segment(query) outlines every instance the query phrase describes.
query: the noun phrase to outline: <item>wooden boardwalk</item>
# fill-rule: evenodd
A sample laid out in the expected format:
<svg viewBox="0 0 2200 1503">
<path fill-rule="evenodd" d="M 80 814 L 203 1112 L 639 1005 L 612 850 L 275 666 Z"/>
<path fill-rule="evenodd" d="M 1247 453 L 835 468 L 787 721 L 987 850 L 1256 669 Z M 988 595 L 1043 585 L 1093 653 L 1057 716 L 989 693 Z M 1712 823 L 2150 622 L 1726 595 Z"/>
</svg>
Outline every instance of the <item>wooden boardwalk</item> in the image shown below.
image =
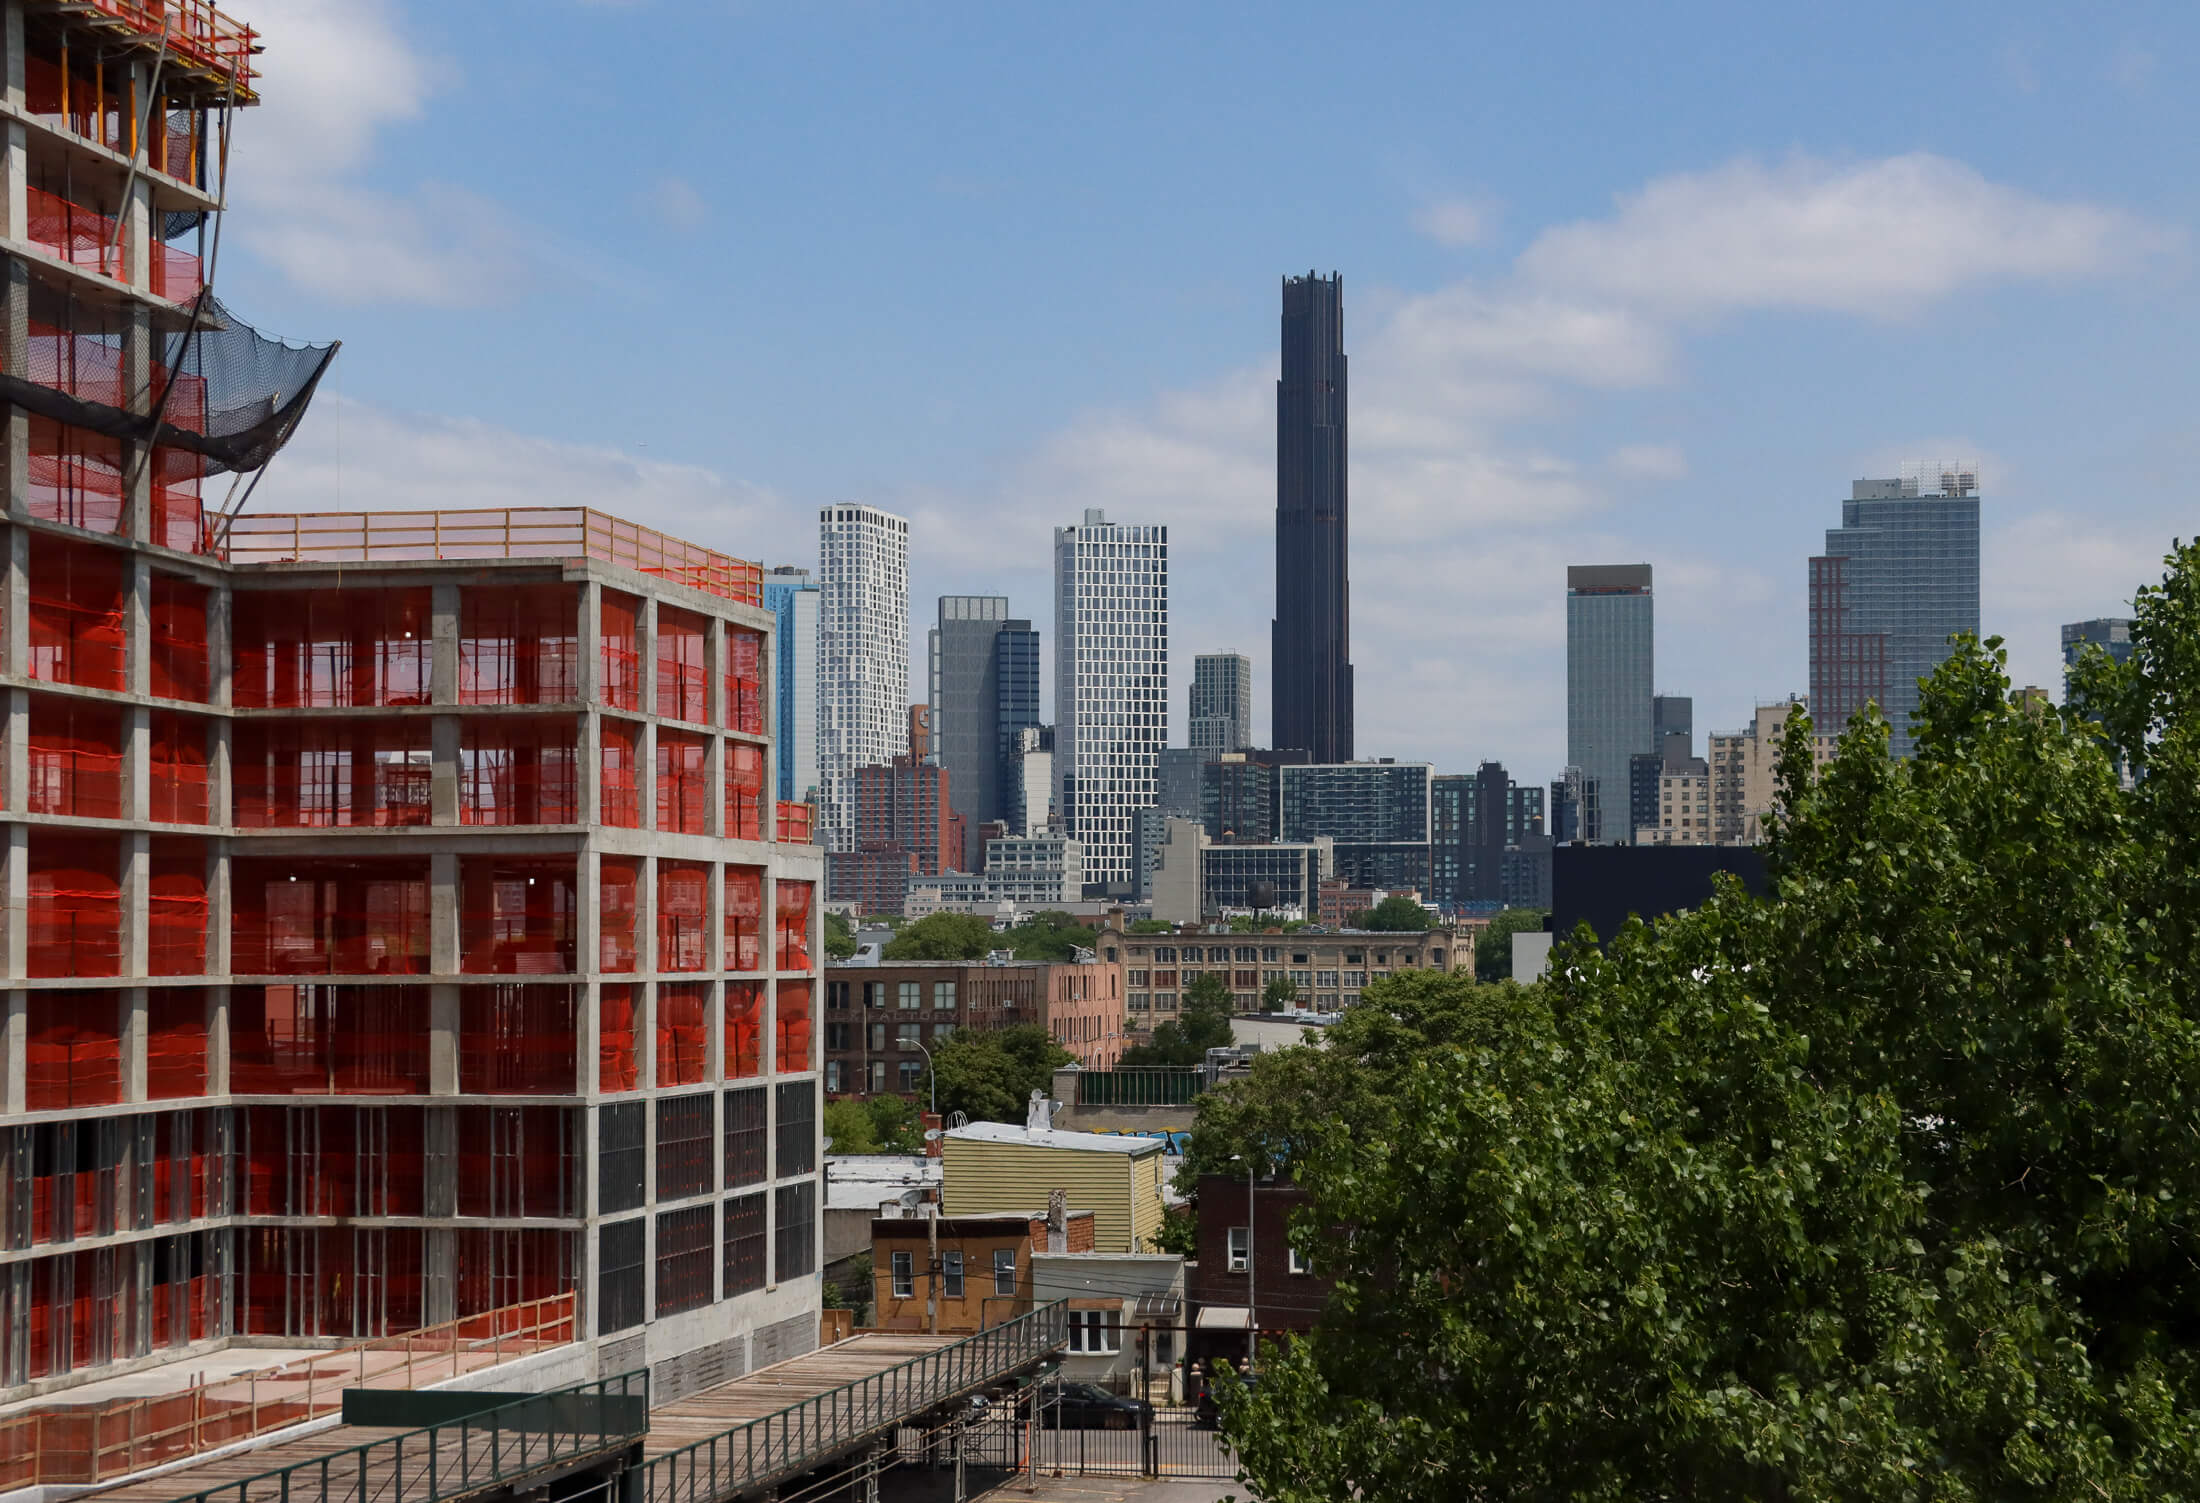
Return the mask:
<svg viewBox="0 0 2200 1503">
<path fill-rule="evenodd" d="M 644 1455 L 652 1459 L 838 1389 L 843 1389 L 962 1340 L 961 1336 L 866 1333 L 652 1409 Z"/>
</svg>

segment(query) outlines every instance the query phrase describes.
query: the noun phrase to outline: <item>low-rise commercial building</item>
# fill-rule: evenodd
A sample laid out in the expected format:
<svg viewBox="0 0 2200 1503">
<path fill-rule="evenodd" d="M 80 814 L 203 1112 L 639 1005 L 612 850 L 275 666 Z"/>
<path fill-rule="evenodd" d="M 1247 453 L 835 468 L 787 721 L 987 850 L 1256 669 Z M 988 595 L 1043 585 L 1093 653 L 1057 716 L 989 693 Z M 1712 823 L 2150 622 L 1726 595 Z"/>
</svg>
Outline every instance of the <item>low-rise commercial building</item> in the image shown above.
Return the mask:
<svg viewBox="0 0 2200 1503">
<path fill-rule="evenodd" d="M 1267 985 L 1280 977 L 1295 985 L 1299 1006 L 1328 1013 L 1355 1003 L 1368 982 L 1404 970 L 1473 971 L 1474 945 L 1471 933 L 1445 926 L 1415 933 L 1304 929 L 1288 934 L 1277 932 L 1235 934 L 1222 927 L 1184 927 L 1173 933 L 1131 933 L 1117 921 L 1096 936 L 1097 953 L 1103 963 L 1121 959 L 1128 1014 L 1133 1026 L 1146 1027 L 1175 1018 L 1182 994 L 1204 973 L 1219 976 L 1229 985 L 1237 1011 L 1257 1012 Z"/>
<path fill-rule="evenodd" d="M 1096 1251 L 1149 1252 L 1161 1224 L 1170 1166 L 1162 1140 L 1060 1130 L 1045 1126 L 1046 1106 L 1038 1101 L 1032 1121 L 1023 1126 L 980 1121 L 946 1132 L 943 1141 L 943 1208 L 950 1217 L 998 1214 L 1045 1201 L 1057 1190 L 1066 1190 L 1069 1204 L 1094 1211 Z"/>
<path fill-rule="evenodd" d="M 872 1223 L 874 1325 L 887 1330 L 966 1333 L 989 1329 L 1030 1311 L 1034 1305 L 1033 1257 L 1058 1242 L 1063 1253 L 1088 1253 L 1093 1250 L 1095 1218 L 1090 1210 L 1064 1210 L 1054 1225 L 1045 1209 L 925 1218 L 879 1218 Z"/>
<path fill-rule="evenodd" d="M 1088 1068 L 1110 1069 L 1124 1048 L 1125 1012 L 1120 965 L 1098 961 L 1061 963 L 1021 962 L 899 961 L 868 965 L 830 964 L 827 969 L 824 1021 L 824 1087 L 827 1095 L 864 1099 L 884 1093 L 914 1097 L 930 1051 L 963 1028 L 994 1029 L 1020 1024 L 1043 1025 Z"/>
</svg>

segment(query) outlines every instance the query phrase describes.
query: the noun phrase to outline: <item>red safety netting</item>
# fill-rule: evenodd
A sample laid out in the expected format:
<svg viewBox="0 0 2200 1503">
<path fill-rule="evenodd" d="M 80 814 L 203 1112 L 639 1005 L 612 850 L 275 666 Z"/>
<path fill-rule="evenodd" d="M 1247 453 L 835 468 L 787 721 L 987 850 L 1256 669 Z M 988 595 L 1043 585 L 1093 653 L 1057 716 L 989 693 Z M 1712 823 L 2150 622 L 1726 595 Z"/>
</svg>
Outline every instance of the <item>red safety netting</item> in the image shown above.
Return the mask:
<svg viewBox="0 0 2200 1503">
<path fill-rule="evenodd" d="M 811 1057 L 812 1027 L 811 1023 L 812 983 L 808 981 L 783 981 L 777 983 L 775 1014 L 776 1040 L 776 1069 L 782 1073 L 806 1071 L 813 1068 Z"/>
<path fill-rule="evenodd" d="M 579 768 L 575 723 L 567 717 L 498 717 L 465 719 L 459 766 L 461 823 L 473 825 L 532 825 L 571 824 L 579 821 Z"/>
<path fill-rule="evenodd" d="M 149 818 L 157 823 L 204 824 L 208 822 L 208 721 L 200 716 L 155 710 L 149 718 Z"/>
<path fill-rule="evenodd" d="M 809 934 L 814 884 L 781 879 L 776 884 L 777 969 L 784 971 L 808 971 L 811 967 Z"/>
<path fill-rule="evenodd" d="M 124 622 L 124 555 L 109 548 L 36 534 L 30 539 L 29 672 L 35 679 L 119 691 L 125 689 Z"/>
<path fill-rule="evenodd" d="M 570 855 L 538 857 L 462 856 L 459 866 L 461 970 L 468 972 L 528 975 L 558 975 L 575 973 L 578 920 L 577 859 Z"/>
<path fill-rule="evenodd" d="M 754 1077 L 762 1073 L 762 1032 L 764 1005 L 764 984 L 759 981 L 727 981 L 724 987 L 724 1077 L 730 1080 Z"/>
<path fill-rule="evenodd" d="M 599 987 L 598 1016 L 598 1090 L 607 1094 L 637 1089 L 635 987 L 625 984 L 604 984 Z"/>
<path fill-rule="evenodd" d="M 610 827 L 640 828 L 638 726 L 605 718 L 599 721 L 600 749 L 600 823 Z"/>
<path fill-rule="evenodd" d="M 423 1275 L 421 1239 L 416 1229 L 264 1226 L 246 1230 L 237 1314 L 241 1331 L 251 1335 L 353 1339 L 389 1335 L 420 1328 Z M 298 1418 L 308 1418 L 300 1401 Z"/>
<path fill-rule="evenodd" d="M 606 590 L 601 593 L 599 607 L 600 681 L 597 698 L 601 706 L 638 711 L 641 707 L 641 667 L 638 626 L 641 602 L 633 597 Z"/>
<path fill-rule="evenodd" d="M 698 864 L 659 860 L 657 864 L 656 922 L 657 936 L 656 970 L 670 972 L 698 971 L 707 968 L 707 905 L 710 868 Z"/>
<path fill-rule="evenodd" d="M 763 826 L 764 784 L 764 750 L 759 746 L 728 740 L 723 745 L 725 760 L 724 805 L 724 833 L 726 837 L 756 840 L 765 839 Z"/>
<path fill-rule="evenodd" d="M 117 994 L 110 990 L 29 993 L 27 1001 L 27 1019 L 25 1107 L 32 1111 L 58 1110 L 118 1103 L 121 1099 L 119 1010 Z"/>
<path fill-rule="evenodd" d="M 147 937 L 147 972 L 154 976 L 203 975 L 206 970 L 208 907 L 205 848 L 197 841 L 168 838 L 151 841 L 149 855 Z"/>
<path fill-rule="evenodd" d="M 759 736 L 765 734 L 765 674 L 766 662 L 763 633 L 729 625 L 726 632 L 725 723 L 728 729 Z"/>
<path fill-rule="evenodd" d="M 422 716 L 332 721 L 262 721 L 242 718 L 234 722 L 231 775 L 235 824 L 246 828 L 419 826 L 429 824 L 432 816 L 431 722 Z"/>
<path fill-rule="evenodd" d="M 145 160 L 152 169 L 190 183 L 205 185 L 204 160 L 209 156 L 204 109 L 166 108 L 175 95 L 156 99 L 149 111 L 133 108 L 129 54 L 79 48 L 72 59 L 65 44 L 56 52 L 33 47 L 24 56 L 25 108 L 52 124 L 129 156 L 136 153 L 140 117 L 146 118 Z M 253 35 L 207 5 L 194 4 L 187 10 L 164 15 L 149 29 L 155 32 L 173 24 L 169 43 L 181 54 L 224 70 L 248 87 L 251 74 L 246 50 Z"/>
<path fill-rule="evenodd" d="M 729 866 L 724 869 L 723 969 L 734 971 L 756 971 L 762 969 L 761 934 L 763 871 L 757 868 Z"/>
<path fill-rule="evenodd" d="M 163 447 L 154 450 L 150 542 L 182 552 L 207 552 L 202 485 L 209 464 L 204 457 L 182 449 Z M 176 402 L 172 400 L 167 417 L 170 422 L 181 422 L 175 413 Z"/>
<path fill-rule="evenodd" d="M 457 1110 L 459 1153 L 457 1211 L 460 1216 L 531 1217 L 568 1216 L 577 1214 L 575 1132 L 575 1113 L 560 1107 L 498 1105 L 462 1107 Z"/>
<path fill-rule="evenodd" d="M 429 990 L 421 985 L 286 984 L 232 988 L 229 1016 L 231 1091 L 237 1095 L 302 1094 L 422 1094 L 429 1088 Z"/>
<path fill-rule="evenodd" d="M 430 927 L 428 857 L 351 859 L 313 857 L 240 859 L 232 864 L 232 968 L 236 974 L 413 974 L 427 971 Z"/>
<path fill-rule="evenodd" d="M 206 622 L 208 590 L 190 581 L 156 571 L 151 574 L 148 657 L 150 692 L 158 697 L 204 703 L 209 699 L 209 665 Z"/>
<path fill-rule="evenodd" d="M 707 1070 L 707 1036 L 708 984 L 696 983 L 662 983 L 657 987 L 655 1039 L 656 1043 L 656 1082 L 659 1087 L 690 1085 L 703 1081 Z"/>
<path fill-rule="evenodd" d="M 814 844 L 815 806 L 807 802 L 777 801 L 777 840 L 782 843 Z"/>
<path fill-rule="evenodd" d="M 27 974 L 32 977 L 109 976 L 120 974 L 121 928 L 119 847 L 113 839 L 53 834 L 35 828 L 30 835 L 27 888 Z"/>
<path fill-rule="evenodd" d="M 206 1087 L 208 1024 L 206 992 L 197 988 L 153 988 L 147 992 L 147 1069 L 146 1094 L 149 1099 L 189 1099 L 203 1096 Z M 157 1161 L 165 1172 L 169 1161 L 164 1157 Z M 156 1200 L 164 1186 L 156 1183 Z M 166 1210 L 165 1202 L 159 1202 L 158 1209 Z"/>
<path fill-rule="evenodd" d="M 30 813 L 110 819 L 124 816 L 123 736 L 121 711 L 116 707 L 35 694 L 30 697 L 27 772 L 27 808 Z"/>
<path fill-rule="evenodd" d="M 656 783 L 657 829 L 669 832 L 699 834 L 707 833 L 707 741 L 703 738 L 660 728 L 656 735 Z"/>
<path fill-rule="evenodd" d="M 308 591 L 239 591 L 233 609 L 235 656 L 234 702 L 241 707 L 327 707 L 423 705 L 431 701 L 432 645 L 430 590 L 424 589 L 339 588 Z"/>
<path fill-rule="evenodd" d="M 703 725 L 708 723 L 705 653 L 707 622 L 703 616 L 660 603 L 657 611 L 655 634 L 657 681 L 656 714 Z"/>
<path fill-rule="evenodd" d="M 462 704 L 527 704 L 564 703 L 578 700 L 579 591 L 574 585 L 544 584 L 517 586 L 466 586 L 461 594 L 458 698 Z"/>
<path fill-rule="evenodd" d="M 330 1216 L 420 1216 L 424 1208 L 424 1112 L 416 1107 L 250 1107 L 239 1113 L 246 1212 L 253 1215 Z"/>
<path fill-rule="evenodd" d="M 639 862 L 632 858 L 606 857 L 600 858 L 598 885 L 599 971 L 626 974 L 638 969 L 637 924 L 639 905 Z"/>
<path fill-rule="evenodd" d="M 460 993 L 459 1090 L 464 1094 L 575 1094 L 580 1088 L 576 1070 L 576 994 L 574 986 L 536 983 L 465 986 Z"/>
<path fill-rule="evenodd" d="M 110 535 L 122 532 L 124 513 L 124 449 L 121 440 L 34 414 L 29 420 L 30 449 L 25 498 L 31 516 Z"/>
<path fill-rule="evenodd" d="M 454 1236 L 454 1313 L 463 1318 L 573 1291 L 577 1282 L 574 1234 L 554 1229 L 459 1229 Z"/>
</svg>

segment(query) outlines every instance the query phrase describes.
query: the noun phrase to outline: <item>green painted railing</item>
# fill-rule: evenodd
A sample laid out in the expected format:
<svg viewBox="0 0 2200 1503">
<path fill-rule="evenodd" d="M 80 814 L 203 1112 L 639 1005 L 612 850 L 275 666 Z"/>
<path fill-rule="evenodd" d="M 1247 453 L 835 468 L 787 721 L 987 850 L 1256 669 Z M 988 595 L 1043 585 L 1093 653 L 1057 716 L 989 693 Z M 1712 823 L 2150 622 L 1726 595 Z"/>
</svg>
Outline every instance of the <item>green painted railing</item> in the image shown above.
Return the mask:
<svg viewBox="0 0 2200 1503">
<path fill-rule="evenodd" d="M 1191 1105 L 1208 1087 L 1208 1072 L 1202 1067 L 1136 1066 L 1104 1071 L 1081 1071 L 1076 1073 L 1076 1105 L 1138 1107 Z"/>
<path fill-rule="evenodd" d="M 645 1464 L 643 1503 L 718 1503 L 732 1494 L 817 1465 L 838 1452 L 927 1409 L 987 1385 L 1059 1348 L 1067 1340 L 1067 1301 L 1057 1301 L 994 1328 L 660 1456 Z"/>
<path fill-rule="evenodd" d="M 372 1441 L 200 1491 L 175 1494 L 176 1503 L 292 1503 L 309 1497 L 315 1503 L 431 1503 L 519 1480 L 574 1461 L 624 1451 L 639 1443 L 648 1430 L 648 1374 L 637 1371 L 545 1393 L 515 1397 L 495 1407 Z"/>
</svg>

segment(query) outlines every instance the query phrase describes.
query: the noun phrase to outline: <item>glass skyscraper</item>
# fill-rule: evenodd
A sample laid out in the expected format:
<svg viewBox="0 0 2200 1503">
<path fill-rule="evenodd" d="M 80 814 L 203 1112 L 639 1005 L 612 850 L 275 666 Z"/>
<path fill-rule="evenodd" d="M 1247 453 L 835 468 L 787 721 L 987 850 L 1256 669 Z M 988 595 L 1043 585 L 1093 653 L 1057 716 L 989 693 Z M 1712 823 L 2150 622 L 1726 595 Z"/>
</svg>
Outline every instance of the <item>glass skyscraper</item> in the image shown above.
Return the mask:
<svg viewBox="0 0 2200 1503">
<path fill-rule="evenodd" d="M 1631 757 L 1655 751 L 1652 568 L 1646 564 L 1571 566 L 1567 572 L 1567 761 L 1583 778 L 1580 838 L 1593 843 L 1623 843 L 1629 839 Z"/>
<path fill-rule="evenodd" d="M 1311 273 L 1282 282 L 1281 375 L 1277 385 L 1276 595 L 1271 648 L 1271 744 L 1305 751 L 1316 763 L 1348 763 L 1354 756 L 1354 694 L 1349 631 L 1347 359 L 1343 351 L 1342 275 L 1324 278 Z"/>
<path fill-rule="evenodd" d="M 1210 762 L 1225 753 L 1244 750 L 1251 745 L 1250 725 L 1253 671 L 1249 659 L 1239 653 L 1201 654 L 1194 659 L 1194 675 L 1189 698 L 1189 747 Z"/>
<path fill-rule="evenodd" d="M 928 636 L 928 683 L 932 722 L 932 759 L 948 769 L 951 808 L 965 819 L 965 846 L 957 858 L 962 870 L 975 870 L 980 849 L 979 831 L 984 822 L 1008 818 L 1001 786 L 1010 732 L 1038 722 L 1037 637 L 1028 620 L 1010 620 L 1008 599 L 995 596 L 940 596 L 937 623 Z"/>
<path fill-rule="evenodd" d="M 775 635 L 776 660 L 769 666 L 776 699 L 775 744 L 777 798 L 790 801 L 812 798 L 819 784 L 817 741 L 818 637 L 820 589 L 808 569 L 782 566 L 768 571 L 764 583 L 764 605 L 778 619 Z"/>
<path fill-rule="evenodd" d="M 1979 500 L 1973 471 L 1949 469 L 1927 477 L 1855 480 L 1838 528 L 1827 530 L 1825 553 L 1809 560 L 1810 712 L 1818 733 L 1838 736 L 1863 704 L 1875 701 L 1891 727 L 1891 754 L 1906 758 L 1915 748 L 1911 721 L 1919 704 L 1919 684 L 1948 657 L 1953 635 L 1980 630 Z"/>
</svg>

